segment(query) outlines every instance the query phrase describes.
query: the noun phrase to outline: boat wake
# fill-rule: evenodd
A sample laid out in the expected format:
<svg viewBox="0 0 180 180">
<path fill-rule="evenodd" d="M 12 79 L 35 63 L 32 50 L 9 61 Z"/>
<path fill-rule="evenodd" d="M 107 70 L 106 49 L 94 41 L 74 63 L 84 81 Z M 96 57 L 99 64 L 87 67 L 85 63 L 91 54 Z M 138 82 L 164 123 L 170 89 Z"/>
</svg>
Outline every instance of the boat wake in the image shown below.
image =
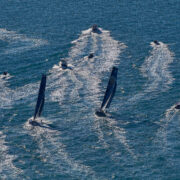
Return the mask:
<svg viewBox="0 0 180 180">
<path fill-rule="evenodd" d="M 100 29 L 102 33 L 101 34 L 91 33 L 91 29 L 87 29 L 89 30 L 82 31 L 82 33 L 78 39 L 72 42 L 74 46 L 71 49 L 69 53 L 69 57 L 66 58 L 66 61 L 73 66 L 73 71 L 59 71 L 51 70 L 52 75 L 50 79 L 52 80 L 54 87 L 58 87 L 51 93 L 52 100 L 58 101 L 62 105 L 68 98 L 68 107 L 70 101 L 80 108 L 87 109 L 85 119 L 87 115 L 89 119 L 90 118 L 94 120 L 92 127 L 98 135 L 99 140 L 98 142 L 105 148 L 109 148 L 109 144 L 105 140 L 106 132 L 103 132 L 104 125 L 101 124 L 101 120 L 96 118 L 94 114 L 95 109 L 93 108 L 100 105 L 100 98 L 104 92 L 101 87 L 102 80 L 108 78 L 103 75 L 110 72 L 113 66 L 120 64 L 120 55 L 126 47 L 124 44 L 117 41 L 112 38 L 109 31 L 107 31 Z M 110 119 L 107 121 L 111 121 L 107 125 L 112 131 L 109 135 L 110 138 L 112 133 L 117 140 L 122 144 L 129 153 L 135 160 L 136 156 L 131 149 L 128 144 L 128 140 L 126 138 L 126 134 L 125 129 L 118 127 L 114 120 Z M 78 117 L 83 115 L 82 111 L 78 110 Z M 93 53 L 93 58 L 88 58 L 89 53 Z M 83 107 L 81 106 L 83 101 Z M 96 144 L 96 145 L 98 149 L 98 144 Z M 69 112 L 67 107 L 67 111 Z"/>
<path fill-rule="evenodd" d="M 156 143 L 158 142 L 163 150 L 164 151 L 169 150 L 167 149 L 172 147 L 172 145 L 168 143 L 170 142 L 172 143 L 171 139 L 170 141 L 167 139 L 172 138 L 169 136 L 172 136 L 178 127 L 178 123 L 179 117 L 177 116 L 179 112 L 179 110 L 175 109 L 175 106 L 177 105 L 172 105 L 165 113 L 165 117 L 160 120 L 160 121 L 156 123 L 161 126 L 160 127 L 157 132 L 156 135 Z"/>
<path fill-rule="evenodd" d="M 173 53 L 169 50 L 167 45 L 161 42 L 160 41 L 160 45 L 158 45 L 158 46 L 153 43 L 151 43 L 152 48 L 151 55 L 147 58 L 145 60 L 141 68 L 141 71 L 144 77 L 148 80 L 146 84 L 145 85 L 144 91 L 136 94 L 133 97 L 129 98 L 125 104 L 133 104 L 138 102 L 142 98 L 147 100 L 152 97 L 151 96 L 147 96 L 147 94 L 152 93 L 157 93 L 167 91 L 174 80 L 169 70 L 168 71 L 169 66 L 173 61 Z"/>
<path fill-rule="evenodd" d="M 29 135 L 32 136 L 34 141 L 38 144 L 38 148 L 37 151 L 40 155 L 40 158 L 42 162 L 46 164 L 47 163 L 53 165 L 53 172 L 60 172 L 68 175 L 74 178 L 76 177 L 78 179 L 87 178 L 100 179 L 96 177 L 95 173 L 89 166 L 85 165 L 81 161 L 73 159 L 74 158 L 70 156 L 66 150 L 66 146 L 61 142 L 61 131 L 47 128 L 45 128 L 38 126 L 31 126 L 28 121 L 27 121 L 24 126 L 24 127 L 28 132 Z M 41 118 L 37 120 L 43 120 L 41 121 L 45 124 L 50 124 L 50 123 L 47 119 Z"/>
<path fill-rule="evenodd" d="M 5 42 L 7 43 L 6 48 L 3 52 L 3 54 L 10 54 L 21 53 L 25 51 L 27 51 L 31 49 L 39 47 L 47 44 L 47 41 L 39 39 L 29 38 L 25 35 L 21 34 L 18 34 L 18 33 L 14 31 L 10 31 L 6 29 L 0 28 L 0 40 Z"/>
<path fill-rule="evenodd" d="M 106 148 L 110 147 L 104 138 L 106 132 L 103 132 L 99 119 L 94 120 L 95 119 L 94 112 L 95 110 L 94 108 L 100 105 L 100 98 L 104 92 L 101 87 L 102 81 L 103 79 L 108 79 L 103 77 L 108 77 L 105 75 L 111 71 L 112 66 L 118 65 L 120 62 L 120 55 L 126 47 L 125 45 L 113 39 L 110 35 L 110 32 L 101 29 L 102 34 L 90 33 L 90 30 L 83 31 L 78 39 L 72 42 L 73 46 L 70 50 L 68 57 L 64 59 L 67 61 L 68 64 L 72 64 L 73 70 L 59 70 L 57 65 L 56 68 L 52 68 L 48 77 L 47 91 L 51 92 L 50 95 L 47 94 L 46 101 L 58 102 L 62 110 L 62 117 L 66 117 L 67 113 L 69 117 L 73 117 L 73 119 L 68 119 L 68 123 L 75 121 L 75 119 L 90 119 L 92 122 L 88 124 L 86 121 L 79 122 L 79 125 L 95 131 L 97 133 L 99 140 L 96 145 L 98 146 L 100 142 Z M 61 139 L 61 131 L 49 128 L 43 128 L 42 126 L 31 127 L 27 125 L 28 122 L 26 122 L 25 128 L 38 144 L 39 152 L 44 163 L 48 162 L 48 163 L 53 164 L 53 168 L 56 169 L 55 171 L 58 171 L 68 172 L 68 174 L 71 174 L 72 176 L 76 175 L 77 178 L 94 177 L 94 179 L 97 179 L 95 173 L 90 166 L 84 165 L 84 161 L 75 160 L 67 151 L 65 146 L 60 139 Z M 3 100 L 2 97 L 7 97 L 9 101 L 6 105 L 11 107 L 12 105 L 23 102 L 35 102 L 39 83 L 33 83 L 11 90 L 6 84 L 3 84 L 2 94 L 4 93 L 4 96 L 1 97 L 2 100 L 1 107 L 3 108 L 6 100 Z M 131 156 L 136 157 L 128 144 L 125 129 L 119 127 L 114 121 L 106 125 L 110 127 L 114 136 L 124 146 Z M 93 58 L 87 58 L 90 53 L 94 54 Z M 87 113 L 82 113 L 81 109 Z M 42 121 L 46 124 L 45 120 Z M 69 107 L 71 103 L 71 109 Z M 110 140 L 113 142 L 113 139 Z M 28 130 L 28 126 L 30 129 Z M 119 151 L 117 150 L 117 154 Z M 112 121 L 111 119 L 109 121 Z M 49 122 L 46 123 L 49 124 Z"/>
<path fill-rule="evenodd" d="M 6 140 L 5 142 L 6 136 L 6 134 L 5 136 L 1 130 L 0 133 L 0 175 L 1 179 L 18 179 L 18 177 L 22 172 L 23 171 L 18 168 L 14 166 L 13 161 L 14 161 L 16 157 L 13 155 L 8 154 L 8 146 L 6 146 Z"/>
<path fill-rule="evenodd" d="M 11 89 L 11 88 L 7 86 L 9 86 L 9 82 L 5 79 L 0 79 L 0 108 L 3 109 L 9 109 L 13 107 L 13 105 L 17 104 L 26 103 L 24 102 L 29 102 L 29 99 L 31 99 L 31 102 L 36 99 L 35 94 L 37 94 L 38 84 L 38 83 L 27 84 L 27 85 L 20 87 L 14 88 L 16 89 Z"/>
</svg>

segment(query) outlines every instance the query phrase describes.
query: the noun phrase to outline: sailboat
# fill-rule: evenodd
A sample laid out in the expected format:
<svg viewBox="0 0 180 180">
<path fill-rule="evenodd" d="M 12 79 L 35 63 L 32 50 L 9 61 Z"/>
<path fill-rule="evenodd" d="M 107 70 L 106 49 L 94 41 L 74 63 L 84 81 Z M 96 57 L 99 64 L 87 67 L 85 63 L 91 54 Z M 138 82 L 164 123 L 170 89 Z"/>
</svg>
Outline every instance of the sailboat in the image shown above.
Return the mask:
<svg viewBox="0 0 180 180">
<path fill-rule="evenodd" d="M 29 122 L 30 124 L 35 125 L 39 125 L 39 123 L 35 121 L 36 119 L 36 118 L 40 117 L 44 106 L 45 98 L 45 94 L 46 80 L 46 76 L 47 75 L 43 74 L 41 80 L 39 91 L 36 105 L 33 119 L 30 121 Z"/>
<path fill-rule="evenodd" d="M 99 110 L 98 109 L 95 113 L 97 116 L 104 117 L 106 116 L 105 111 L 105 109 L 109 108 L 111 103 L 116 91 L 117 83 L 117 77 L 118 69 L 117 67 L 113 67 L 112 70 L 110 78 L 108 84 L 104 97 L 103 101 Z"/>
</svg>

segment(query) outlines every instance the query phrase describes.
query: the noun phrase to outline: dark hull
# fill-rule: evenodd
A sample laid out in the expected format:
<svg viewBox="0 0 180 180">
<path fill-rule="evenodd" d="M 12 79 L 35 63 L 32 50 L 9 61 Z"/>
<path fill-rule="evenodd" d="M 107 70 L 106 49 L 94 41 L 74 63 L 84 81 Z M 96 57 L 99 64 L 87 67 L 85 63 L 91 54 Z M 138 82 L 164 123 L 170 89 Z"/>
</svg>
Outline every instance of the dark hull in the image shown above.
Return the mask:
<svg viewBox="0 0 180 180">
<path fill-rule="evenodd" d="M 30 124 L 33 126 L 41 126 L 41 124 L 34 120 L 30 120 L 29 123 Z"/>
<path fill-rule="evenodd" d="M 106 115 L 104 111 L 97 110 L 95 113 L 98 117 L 106 117 Z"/>
<path fill-rule="evenodd" d="M 180 109 L 180 105 L 176 105 L 175 108 L 176 109 Z"/>
</svg>

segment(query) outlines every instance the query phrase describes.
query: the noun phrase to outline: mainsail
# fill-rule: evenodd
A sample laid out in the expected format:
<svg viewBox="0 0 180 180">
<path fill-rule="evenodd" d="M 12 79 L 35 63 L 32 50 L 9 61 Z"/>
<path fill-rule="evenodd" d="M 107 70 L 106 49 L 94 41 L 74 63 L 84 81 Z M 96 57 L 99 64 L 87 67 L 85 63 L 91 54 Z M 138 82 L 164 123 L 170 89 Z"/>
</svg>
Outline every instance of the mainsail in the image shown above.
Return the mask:
<svg viewBox="0 0 180 180">
<path fill-rule="evenodd" d="M 35 121 L 36 117 L 40 117 L 43 109 L 45 98 L 45 94 L 46 80 L 46 75 L 43 74 L 42 76 L 39 90 L 38 97 L 35 109 L 34 118 Z"/>
<path fill-rule="evenodd" d="M 101 107 L 102 110 L 106 109 L 104 108 L 109 108 L 113 98 L 116 91 L 117 81 L 117 76 L 118 68 L 114 67 L 113 67 L 110 78 L 108 84 L 104 97 Z"/>
</svg>

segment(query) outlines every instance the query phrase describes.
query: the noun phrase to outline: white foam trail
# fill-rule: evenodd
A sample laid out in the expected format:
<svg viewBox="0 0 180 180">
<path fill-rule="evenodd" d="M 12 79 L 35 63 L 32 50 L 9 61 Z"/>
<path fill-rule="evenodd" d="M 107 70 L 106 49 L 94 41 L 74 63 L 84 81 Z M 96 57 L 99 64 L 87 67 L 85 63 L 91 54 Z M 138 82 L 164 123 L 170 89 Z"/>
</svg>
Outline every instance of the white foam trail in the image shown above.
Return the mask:
<svg viewBox="0 0 180 180">
<path fill-rule="evenodd" d="M 81 87 L 81 83 L 76 77 L 73 71 L 69 70 L 58 70 L 52 69 L 51 71 L 50 69 L 51 75 L 47 78 L 49 79 L 47 87 L 47 89 L 51 89 L 50 100 L 53 101 L 58 102 L 60 105 L 65 104 L 64 102 L 70 101 L 78 101 L 79 97 L 79 90 Z M 76 81 L 79 84 L 75 84 L 72 82 Z"/>
<path fill-rule="evenodd" d="M 112 39 L 110 35 L 110 32 L 106 31 L 105 30 L 102 34 L 102 54 L 101 58 L 106 60 L 103 61 L 106 63 L 102 64 L 101 64 L 104 69 L 107 70 L 108 70 L 110 66 L 111 67 L 117 64 L 118 63 L 117 61 L 119 58 L 119 56 L 122 51 L 126 46 L 122 43 L 120 43 L 117 41 Z"/>
<path fill-rule="evenodd" d="M 78 78 L 84 83 L 83 88 L 85 91 L 96 96 L 100 91 L 99 84 L 101 81 L 102 77 L 102 73 L 105 72 L 110 71 L 113 65 L 117 63 L 119 59 L 119 55 L 125 47 L 124 43 L 120 45 L 118 42 L 111 37 L 109 32 L 102 29 L 100 29 L 102 33 L 100 34 L 94 33 L 88 34 L 89 43 L 87 43 L 89 51 L 84 53 L 88 55 L 91 51 L 92 52 L 94 53 L 94 57 L 93 59 L 83 58 L 79 59 L 79 60 L 78 64 L 74 65 L 76 68 L 75 76 Z M 91 104 L 95 100 L 92 96 L 87 97 L 91 99 Z M 89 29 L 86 31 L 84 31 L 89 33 L 91 29 Z M 73 59 L 72 55 L 69 59 Z M 78 40 L 76 46 L 78 46 Z M 72 53 L 69 54 L 71 55 Z"/>
<path fill-rule="evenodd" d="M 145 60 L 145 62 L 142 66 L 141 70 L 142 70 L 144 76 L 148 78 L 148 79 L 151 83 L 146 90 L 146 92 L 149 92 L 155 89 L 156 89 L 160 84 L 163 91 L 167 90 L 168 87 L 169 89 L 169 85 L 172 84 L 173 80 L 173 78 L 171 74 L 168 69 L 169 65 L 169 64 L 173 62 L 173 54 L 168 48 L 168 46 L 162 43 L 161 42 L 159 46 L 155 45 L 152 44 L 153 49 L 151 53 L 151 56 Z"/>
<path fill-rule="evenodd" d="M 101 82 L 103 73 L 111 70 L 112 66 L 119 62 L 119 55 L 125 47 L 125 45 L 121 44 L 117 41 L 113 39 L 108 31 L 101 30 L 103 34 L 87 33 L 83 32 L 79 39 L 73 42 L 75 44 L 72 48 L 67 59 L 68 63 L 72 64 L 74 68 L 73 71 L 59 71 L 58 68 L 50 70 L 51 74 L 48 78 L 47 88 L 52 90 L 51 96 L 51 100 L 57 101 L 61 104 L 64 100 L 68 99 L 65 97 L 68 96 L 69 101 L 73 101 L 73 99 L 78 99 L 83 98 L 78 95 L 81 93 L 85 93 L 89 95 L 83 97 L 84 101 L 96 106 L 100 104 L 99 95 L 101 93 L 101 89 L 98 84 Z M 39 84 L 35 83 L 36 84 L 30 84 L 16 89 L 15 94 L 12 99 L 17 101 L 23 98 L 36 95 Z M 93 174 L 92 170 L 88 167 L 81 165 L 81 163 L 75 161 L 71 158 L 69 158 L 64 149 L 58 152 L 60 156 L 64 156 L 66 163 L 70 165 L 77 171 L 85 172 L 87 174 Z M 115 131 L 116 136 L 125 147 L 130 151 L 128 145 L 127 141 L 125 137 L 124 132 L 122 134 L 122 129 L 115 128 L 114 133 Z M 107 145 L 107 144 L 103 138 L 103 133 L 100 127 L 96 129 L 97 126 L 101 127 L 97 122 L 94 127 L 98 133 L 100 141 Z M 55 149 L 62 145 L 59 141 L 58 144 L 52 135 L 50 142 L 49 140 L 48 143 L 56 144 Z M 92 60 L 82 56 L 87 56 L 90 52 L 94 52 L 95 56 Z M 51 157 L 52 153 L 49 152 L 49 149 L 46 147 L 44 151 Z M 42 145 L 41 151 L 43 152 L 44 147 L 44 143 L 42 139 L 40 146 Z M 52 160 L 49 159 L 53 164 L 56 159 Z M 87 52 L 83 49 L 87 48 L 89 50 Z M 12 94 L 11 90 L 8 94 Z M 36 131 L 39 132 L 39 129 Z"/>
<path fill-rule="evenodd" d="M 87 31 L 83 31 L 78 39 L 71 42 L 74 46 L 72 47 L 69 53 L 69 57 L 73 59 L 74 60 L 79 60 L 79 58 L 81 58 L 83 54 L 84 50 L 84 49 L 87 45 L 88 41 L 89 36 L 90 38 L 90 33 L 88 33 L 88 29 Z"/>
<path fill-rule="evenodd" d="M 0 76 L 0 80 L 5 80 L 5 81 L 12 78 L 14 76 L 11 76 L 8 72 L 6 75 L 2 74 Z"/>
<path fill-rule="evenodd" d="M 176 104 L 170 107 L 170 108 L 166 110 L 165 117 L 160 120 L 161 121 L 157 123 L 161 126 L 158 131 L 156 135 L 156 137 L 157 137 L 159 141 L 157 141 L 161 144 L 163 145 L 161 146 L 166 148 L 168 143 L 167 138 L 168 128 L 169 124 L 173 121 L 171 120 L 174 120 L 174 118 L 179 110 L 175 109 Z"/>
<path fill-rule="evenodd" d="M 84 84 L 84 88 L 88 93 L 89 95 L 85 101 L 92 103 L 97 106 L 98 105 L 100 105 L 99 96 L 99 95 L 102 91 L 99 85 L 103 77 L 101 73 L 106 72 L 111 70 L 112 66 L 117 65 L 119 62 L 119 56 L 122 51 L 126 46 L 122 43 L 120 43 L 112 38 L 109 31 L 105 31 L 101 29 L 102 34 L 99 34 L 93 33 L 91 37 L 92 41 L 90 52 L 94 52 L 95 56 L 92 63 L 92 61 L 88 59 L 83 59 L 81 62 L 82 65 L 80 66 L 76 76 L 79 77 L 84 77 L 84 82 L 86 82 L 86 84 Z M 128 152 L 135 158 L 134 154 L 130 148 L 126 139 L 125 130 L 116 126 L 114 121 L 110 119 L 111 123 L 112 131 L 117 139 L 122 143 Z M 105 142 L 104 138 L 104 134 L 102 130 L 101 131 L 100 119 L 94 121 L 94 127 L 98 134 L 99 140 L 103 145 L 106 148 L 108 148 L 108 144 Z"/>
<path fill-rule="evenodd" d="M 6 107 L 7 106 L 11 104 L 12 102 L 11 98 L 10 97 L 10 93 L 8 93 L 13 91 L 11 89 L 7 87 L 8 83 L 6 80 L 7 79 L 1 78 L 0 79 L 0 108 Z"/>
<path fill-rule="evenodd" d="M 51 95 L 52 99 L 50 100 L 57 102 L 61 103 L 60 104 L 64 102 L 62 101 L 66 99 L 65 98 L 66 89 L 68 89 L 68 83 L 67 78 L 65 75 L 64 77 L 62 73 L 58 73 L 60 74 L 56 74 L 55 76 L 50 76 L 50 79 L 52 83 L 50 85 L 51 89 L 53 86 L 53 89 Z"/>
<path fill-rule="evenodd" d="M 108 120 L 106 117 L 107 122 L 106 120 L 106 125 L 112 130 L 112 134 L 109 135 L 112 135 L 113 134 L 116 139 L 123 145 L 126 150 L 133 158 L 133 159 L 137 159 L 137 157 L 134 153 L 132 149 L 129 145 L 129 143 L 126 137 L 126 133 L 125 129 L 118 126 L 116 121 L 112 118 L 108 118 Z M 120 150 L 119 153 L 117 152 L 112 156 L 115 156 L 116 154 L 120 154 Z"/>
<path fill-rule="evenodd" d="M 112 38 L 109 31 L 107 31 L 100 29 L 102 33 L 100 34 L 95 33 L 91 33 L 91 29 L 86 30 L 82 32 L 82 33 L 78 39 L 72 42 L 74 45 L 71 49 L 69 53 L 69 57 L 67 58 L 67 62 L 73 65 L 73 71 L 67 71 L 67 73 L 63 72 L 56 73 L 52 79 L 59 74 L 59 80 L 54 80 L 51 82 L 58 81 L 59 88 L 58 88 L 51 93 L 52 99 L 56 98 L 59 102 L 62 101 L 66 94 L 71 95 L 67 97 L 73 100 L 72 92 L 76 92 L 76 97 L 74 98 L 83 98 L 77 94 L 86 94 L 83 100 L 87 105 L 95 106 L 100 105 L 100 101 L 99 96 L 101 92 L 101 88 L 100 88 L 99 84 L 103 78 L 103 73 L 109 71 L 107 72 L 111 72 L 112 66 L 119 64 L 119 56 L 126 46 L 122 43 L 120 43 Z M 135 157 L 129 146 L 125 136 L 125 131 L 123 128 L 119 128 L 116 126 L 114 124 L 112 129 L 114 133 L 116 138 L 122 143 L 130 154 Z M 98 134 L 99 142 L 102 143 L 105 148 L 108 148 L 108 144 L 104 141 L 104 134 L 101 128 L 100 122 L 98 118 L 98 120 L 94 122 L 94 128 Z M 94 57 L 90 59 L 87 57 L 89 53 L 94 53 Z M 69 74 L 72 81 L 70 85 L 69 80 L 67 77 Z M 70 86 L 74 86 L 74 88 L 69 88 Z M 58 95 L 59 99 L 57 97 Z"/>
<path fill-rule="evenodd" d="M 96 80 L 92 79 L 92 77 L 92 75 L 90 80 L 88 80 L 90 83 L 90 85 L 88 89 L 89 89 L 94 92 L 92 93 L 97 95 L 96 97 L 98 98 L 98 95 L 101 91 L 99 86 L 100 80 L 101 82 L 102 77 L 101 73 L 104 71 L 110 71 L 112 66 L 116 65 L 119 61 L 119 56 L 122 51 L 126 46 L 122 43 L 120 43 L 112 38 L 110 35 L 109 31 L 105 31 L 101 29 L 102 33 L 102 34 L 99 35 L 102 43 L 101 44 L 101 53 L 98 57 L 99 61 L 98 67 L 95 63 L 94 69 L 95 67 L 97 70 L 97 74 L 95 74 Z M 135 156 L 133 152 L 130 148 L 128 144 L 126 137 L 125 133 L 126 135 L 125 129 L 116 126 L 116 122 L 112 119 L 108 119 L 109 128 L 110 126 L 112 130 L 112 131 L 116 138 L 117 139 L 122 143 L 127 151 L 135 158 Z M 95 121 L 95 127 L 97 128 L 100 139 L 103 143 L 105 147 L 108 147 L 107 143 L 102 141 L 104 141 L 104 136 L 102 131 L 100 128 L 100 119 L 96 120 L 98 121 Z M 94 91 L 90 88 L 95 87 L 94 89 L 96 89 Z M 98 83 L 96 84 L 91 83 L 91 79 L 94 83 Z M 96 102 L 100 103 L 98 101 L 94 101 Z M 95 44 L 95 48 L 97 47 Z"/>
<path fill-rule="evenodd" d="M 115 121 L 111 118 L 109 121 L 110 122 L 109 124 L 112 128 L 115 136 L 119 141 L 120 139 L 120 141 L 124 146 L 125 148 L 134 159 L 138 159 L 137 158 L 133 151 L 130 147 L 128 143 L 128 140 L 126 138 L 126 132 L 124 128 L 121 128 L 117 126 L 117 122 Z"/>
<path fill-rule="evenodd" d="M 28 38 L 26 35 L 16 33 L 15 31 L 9 31 L 5 29 L 1 28 L 0 29 L 0 40 L 7 42 L 8 42 L 8 46 L 7 47 L 8 49 L 4 51 L 4 54 L 8 54 L 21 53 L 25 51 L 30 50 L 30 49 L 40 47 L 40 46 L 48 44 L 47 41 L 39 39 Z"/>
<path fill-rule="evenodd" d="M 150 43 L 153 48 L 149 57 L 145 59 L 145 61 L 141 68 L 141 72 L 142 72 L 144 77 L 148 78 L 148 82 L 145 84 L 145 88 L 144 91 L 135 95 L 126 102 L 129 103 L 137 103 L 139 99 L 143 98 L 143 97 L 149 93 L 157 90 L 163 92 L 161 91 L 165 91 L 169 88 L 173 81 L 174 80 L 169 70 L 168 70 L 170 63 L 172 63 L 174 58 L 172 57 L 174 56 L 172 52 L 169 50 L 167 45 L 161 42 L 160 41 L 160 45 L 155 45 L 154 43 Z"/>
<path fill-rule="evenodd" d="M 95 118 L 94 121 L 94 128 L 96 132 L 98 135 L 99 142 L 98 143 L 102 144 L 105 149 L 108 149 L 109 148 L 109 144 L 105 141 L 104 136 L 104 134 L 101 127 L 102 125 L 101 124 L 102 122 L 104 127 L 104 121 L 101 122 L 100 120 Z"/>
<path fill-rule="evenodd" d="M 101 81 L 102 77 L 102 73 L 111 70 L 112 66 L 116 65 L 119 61 L 119 56 L 122 51 L 126 46 L 122 43 L 120 43 L 112 38 L 109 31 L 105 31 L 101 29 L 102 34 L 99 34 L 93 33 L 89 39 L 91 39 L 91 45 L 90 52 L 94 52 L 95 56 L 92 61 L 89 59 L 81 59 L 81 63 L 78 67 L 78 69 L 76 75 L 78 77 L 84 77 L 83 82 L 85 82 L 83 86 L 86 91 L 90 94 L 85 101 L 87 101 L 94 104 L 95 105 L 100 104 L 99 99 L 99 94 L 101 91 L 99 84 Z M 110 119 L 111 123 L 112 130 L 116 138 L 123 144 L 126 149 L 133 157 L 134 158 L 136 158 L 133 152 L 130 148 L 125 134 L 126 134 L 125 130 L 122 128 L 117 127 L 115 121 L 111 120 Z M 105 142 L 104 138 L 104 134 L 101 129 L 100 121 L 98 118 L 97 122 L 95 119 L 94 125 L 96 130 L 98 134 L 99 139 L 105 148 L 108 148 L 108 144 Z"/>
<path fill-rule="evenodd" d="M 84 102 L 96 102 L 100 99 L 93 97 L 98 97 L 98 93 L 100 92 L 99 84 L 101 81 L 102 73 L 105 72 L 110 71 L 112 67 L 119 59 L 119 55 L 125 47 L 125 45 L 115 40 L 111 37 L 109 32 L 102 29 L 101 28 L 102 34 L 92 33 L 90 29 L 83 31 L 82 32 L 77 40 L 72 41 L 73 46 L 70 50 L 68 57 L 65 59 L 67 63 L 72 65 L 73 70 L 58 70 L 57 64 L 50 72 L 51 74 L 49 79 L 50 79 L 49 87 L 46 88 L 52 88 L 51 99 L 53 101 L 55 101 L 62 105 L 62 104 L 68 95 L 69 101 L 76 101 L 80 99 L 80 94 L 86 94 L 91 93 L 87 96 L 82 97 L 88 99 Z M 94 54 L 94 58 L 90 59 L 86 56 L 93 52 Z"/>
<path fill-rule="evenodd" d="M 63 70 L 59 67 L 61 66 L 53 66 L 56 68 L 51 69 L 50 72 L 51 74 L 49 80 L 50 78 L 50 85 L 48 85 L 52 88 L 51 99 L 53 101 L 59 102 L 60 106 L 66 98 L 65 98 L 67 95 L 69 100 L 74 99 L 74 100 L 79 98 L 79 91 L 82 87 L 82 85 L 81 81 L 79 81 L 76 75 L 75 71 L 78 71 L 77 67 L 79 66 L 81 62 L 79 62 L 80 58 L 81 60 L 84 53 L 84 49 L 87 45 L 90 34 L 86 32 L 83 32 L 77 40 L 72 41 L 73 46 L 74 45 L 71 49 L 69 53 L 69 57 L 65 59 L 68 63 L 69 65 L 70 63 L 73 68 L 73 71 L 69 70 Z M 69 96 L 70 94 L 70 98 Z"/>
<path fill-rule="evenodd" d="M 15 89 L 8 88 L 8 81 L 6 81 L 13 77 L 11 76 L 8 73 L 6 76 L 2 75 L 0 75 L 0 108 L 6 108 L 4 109 L 10 108 L 13 106 L 12 105 L 21 101 L 21 99 L 25 100 L 24 99 L 30 96 L 35 95 L 36 91 L 37 88 L 38 90 L 38 86 L 36 89 L 36 83 L 32 84 L 29 84 L 22 87 L 19 87 Z M 3 51 L 3 53 L 8 54 L 15 53 L 19 53 L 47 44 L 47 41 L 46 41 L 39 39 L 28 38 L 26 35 L 16 33 L 15 31 L 9 31 L 5 29 L 1 28 L 0 29 L 0 40 L 4 41 L 8 43 L 7 50 Z"/>
<path fill-rule="evenodd" d="M 75 160 L 67 153 L 65 149 L 65 145 L 60 142 L 59 139 L 61 139 L 61 133 L 60 131 L 52 130 L 40 127 L 32 127 L 27 121 L 25 125 L 24 126 L 25 129 L 29 129 L 28 133 L 32 136 L 33 136 L 35 141 L 37 142 L 39 147 L 38 150 L 42 157 L 43 158 L 41 158 L 44 163 L 52 164 L 55 169 L 60 172 L 68 173 L 69 175 L 76 176 L 79 178 L 85 178 L 90 177 L 94 179 L 100 179 L 95 176 L 95 172 L 88 166 L 84 165 L 81 161 Z M 50 123 L 46 120 L 41 118 L 42 121 L 46 123 Z"/>
<path fill-rule="evenodd" d="M 39 87 L 38 83 L 34 83 L 25 85 L 26 86 L 19 87 L 15 89 L 10 89 L 8 86 L 8 81 L 4 80 L 5 79 L 0 79 L 0 108 L 2 109 L 6 109 L 10 108 L 15 104 L 21 103 L 22 99 L 23 101 L 23 103 L 28 100 L 29 97 L 31 97 L 33 101 L 36 98 L 35 95 L 36 94 L 38 93 L 38 89 Z"/>
<path fill-rule="evenodd" d="M 3 179 L 17 179 L 19 174 L 22 173 L 22 170 L 19 169 L 14 166 L 13 161 L 16 157 L 12 155 L 8 154 L 8 147 L 4 144 L 6 144 L 5 140 L 6 136 L 0 131 L 0 178 Z"/>
</svg>

